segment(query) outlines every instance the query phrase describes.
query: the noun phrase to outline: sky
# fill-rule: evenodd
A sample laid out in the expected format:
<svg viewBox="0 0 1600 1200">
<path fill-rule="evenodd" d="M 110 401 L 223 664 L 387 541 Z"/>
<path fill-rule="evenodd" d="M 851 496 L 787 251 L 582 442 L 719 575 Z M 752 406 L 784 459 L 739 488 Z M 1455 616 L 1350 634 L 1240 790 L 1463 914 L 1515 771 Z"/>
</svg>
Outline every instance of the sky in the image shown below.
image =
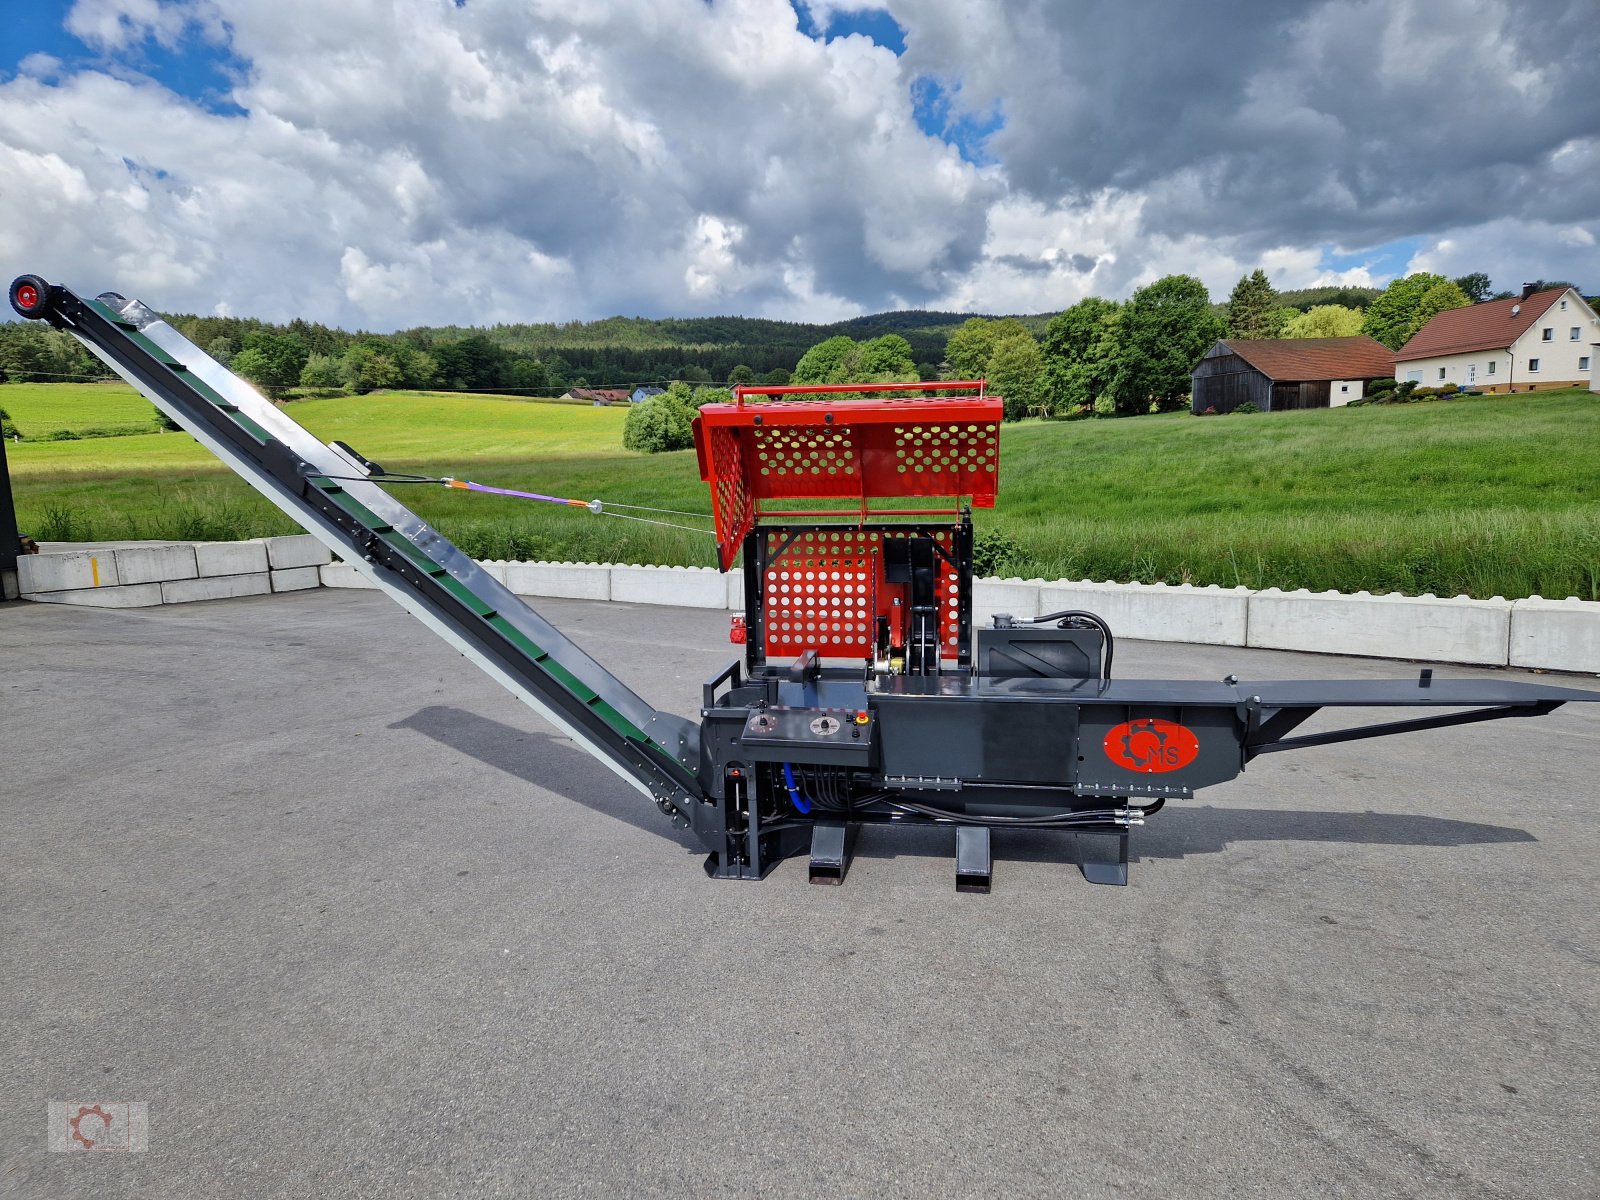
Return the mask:
<svg viewBox="0 0 1600 1200">
<path fill-rule="evenodd" d="M 891 0 L 867 6 L 786 0 L 0 0 L 0 273 L 34 272 L 87 293 L 113 289 L 169 311 L 312 319 L 349 328 L 731 314 L 820 322 L 902 307 L 1002 313 L 1057 311 L 1090 294 L 1117 299 L 1170 272 L 1197 275 L 1221 301 L 1241 275 L 1260 265 L 1278 287 L 1383 283 L 1408 271 L 1487 272 L 1498 289 L 1555 277 L 1600 289 L 1600 20 L 1593 0 Z"/>
</svg>

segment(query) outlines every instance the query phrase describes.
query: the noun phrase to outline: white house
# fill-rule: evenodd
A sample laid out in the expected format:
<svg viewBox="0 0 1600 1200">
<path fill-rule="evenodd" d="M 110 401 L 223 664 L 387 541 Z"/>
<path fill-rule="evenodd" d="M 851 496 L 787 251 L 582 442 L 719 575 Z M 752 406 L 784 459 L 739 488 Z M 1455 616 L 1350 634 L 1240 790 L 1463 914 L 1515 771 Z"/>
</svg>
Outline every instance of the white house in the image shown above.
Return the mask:
<svg viewBox="0 0 1600 1200">
<path fill-rule="evenodd" d="M 1395 378 L 1435 387 L 1450 383 L 1492 393 L 1590 386 L 1596 343 L 1600 341 L 1600 318 L 1573 288 L 1560 288 L 1534 293 L 1525 288 L 1522 297 L 1488 302 L 1438 313 L 1396 353 Z"/>
</svg>

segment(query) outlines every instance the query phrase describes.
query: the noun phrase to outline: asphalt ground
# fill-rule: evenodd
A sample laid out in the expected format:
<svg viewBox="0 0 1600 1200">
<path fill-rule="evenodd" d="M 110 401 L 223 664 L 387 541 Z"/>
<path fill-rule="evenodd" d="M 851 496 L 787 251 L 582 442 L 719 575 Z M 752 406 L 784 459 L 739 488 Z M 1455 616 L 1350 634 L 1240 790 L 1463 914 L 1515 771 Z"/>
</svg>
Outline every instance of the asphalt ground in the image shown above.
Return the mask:
<svg viewBox="0 0 1600 1200">
<path fill-rule="evenodd" d="M 809 887 L 803 859 L 758 884 L 707 881 L 697 846 L 618 780 L 377 594 L 327 591 L 121 612 L 22 604 L 0 606 L 0 1023 L 0 1195 L 11 1196 L 1223 1196 L 1592 1197 L 1600 1193 L 1599 707 L 1263 757 L 1239 780 L 1166 810 L 1137 834 L 1129 888 L 1087 885 L 1067 833 L 997 832 L 994 893 L 957 894 L 948 831 L 866 829 L 844 887 Z M 654 703 L 693 714 L 701 682 L 730 659 L 726 614 L 549 600 L 538 607 Z M 1231 649 L 1122 643 L 1119 676 L 1409 677 L 1403 664 Z M 145 1101 L 150 1149 L 144 1154 L 47 1153 L 47 1102 Z"/>
</svg>

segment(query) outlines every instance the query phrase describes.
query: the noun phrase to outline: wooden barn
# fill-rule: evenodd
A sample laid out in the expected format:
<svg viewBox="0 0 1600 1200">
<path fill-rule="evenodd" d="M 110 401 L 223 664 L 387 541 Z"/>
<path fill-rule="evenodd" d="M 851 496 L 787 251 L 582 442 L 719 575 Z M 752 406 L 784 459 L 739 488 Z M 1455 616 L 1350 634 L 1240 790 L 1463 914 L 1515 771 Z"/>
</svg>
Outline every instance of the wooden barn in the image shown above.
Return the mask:
<svg viewBox="0 0 1600 1200">
<path fill-rule="evenodd" d="M 1362 396 L 1366 384 L 1376 379 L 1394 376 L 1394 353 L 1370 337 L 1360 335 L 1336 339 L 1219 340 L 1199 362 L 1192 374 L 1191 408 L 1194 413 L 1230 413 L 1249 400 L 1262 412 L 1296 409 L 1338 407 Z"/>
</svg>

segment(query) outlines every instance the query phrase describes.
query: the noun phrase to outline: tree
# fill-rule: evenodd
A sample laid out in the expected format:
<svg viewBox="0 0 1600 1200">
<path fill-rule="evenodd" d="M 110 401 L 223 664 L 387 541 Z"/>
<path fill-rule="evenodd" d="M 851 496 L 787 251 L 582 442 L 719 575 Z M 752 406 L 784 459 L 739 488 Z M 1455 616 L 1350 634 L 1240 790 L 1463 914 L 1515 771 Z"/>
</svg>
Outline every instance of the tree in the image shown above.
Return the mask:
<svg viewBox="0 0 1600 1200">
<path fill-rule="evenodd" d="M 625 448 L 644 453 L 657 453 L 688 448 L 693 445 L 692 422 L 692 401 L 687 403 L 677 394 L 670 390 L 630 407 L 624 423 L 623 444 Z M 676 382 L 672 387 L 688 392 L 687 386 Z"/>
<path fill-rule="evenodd" d="M 830 382 L 895 382 L 918 378 L 911 345 L 902 337 L 896 334 L 886 334 L 859 344 L 855 352 L 847 356 L 841 368 L 844 377 Z"/>
<path fill-rule="evenodd" d="M 1282 333 L 1282 337 L 1292 339 L 1344 337 L 1357 335 L 1361 332 L 1364 318 L 1361 311 L 1339 305 L 1318 305 L 1291 320 Z"/>
<path fill-rule="evenodd" d="M 439 366 L 436 356 L 402 340 L 392 339 L 388 343 L 387 352 L 400 370 L 401 381 L 396 386 L 411 389 L 427 389 L 436 383 L 439 373 Z M 501 369 L 502 383 L 506 382 L 511 361 L 507 360 Z"/>
<path fill-rule="evenodd" d="M 507 351 L 482 334 L 473 334 L 453 342 L 435 346 L 430 353 L 436 364 L 435 375 L 438 386 L 455 391 L 490 391 L 503 385 L 509 356 Z"/>
<path fill-rule="evenodd" d="M 1437 313 L 1471 305 L 1471 301 L 1458 285 L 1450 281 L 1441 281 L 1428 288 L 1419 299 L 1414 315 L 1412 327 L 1407 340 L 1430 321 Z"/>
<path fill-rule="evenodd" d="M 338 361 L 328 355 L 315 353 L 310 355 L 300 374 L 299 385 L 304 390 L 323 392 L 331 392 L 342 387 L 345 381 Z"/>
<path fill-rule="evenodd" d="M 68 333 L 50 329 L 38 322 L 0 322 L 0 378 L 15 382 L 63 382 L 89 378 L 94 379 L 107 377 L 111 372 Z"/>
<path fill-rule="evenodd" d="M 792 373 L 787 369 L 780 367 L 767 372 L 762 378 L 762 383 L 768 386 L 780 386 L 788 384 L 792 381 Z"/>
<path fill-rule="evenodd" d="M 1118 415 L 1134 415 L 1148 411 L 1152 400 L 1162 412 L 1179 407 L 1189 392 L 1193 367 L 1209 348 L 1225 334 L 1225 323 L 1214 311 L 1204 283 L 1191 276 L 1173 274 L 1137 290 L 1123 308 L 1120 321 L 1118 367 L 1110 389 Z"/>
<path fill-rule="evenodd" d="M 1271 324 L 1272 332 L 1270 337 L 1276 339 L 1284 337 L 1289 324 L 1303 314 L 1302 310 L 1292 306 L 1279 306 L 1272 311 L 1271 318 Z"/>
<path fill-rule="evenodd" d="M 1025 328 L 1001 339 L 995 346 L 985 369 L 985 375 L 991 388 L 1003 398 L 1005 420 L 1020 420 L 1039 409 L 1045 394 L 1043 386 L 1043 362 L 1038 343 Z"/>
<path fill-rule="evenodd" d="M 511 361 L 508 370 L 508 386 L 522 394 L 538 394 L 547 393 L 552 389 L 549 372 L 544 363 L 537 359 L 516 358 Z"/>
<path fill-rule="evenodd" d="M 794 370 L 791 381 L 796 384 L 824 384 L 856 348 L 855 340 L 843 335 L 837 335 L 813 346 L 801 357 Z"/>
<path fill-rule="evenodd" d="M 700 387 L 695 389 L 692 399 L 693 410 L 697 412 L 699 408 L 709 404 L 731 404 L 735 401 L 731 389 L 720 387 Z"/>
<path fill-rule="evenodd" d="M 1392 350 L 1398 350 L 1435 314 L 1446 309 L 1465 306 L 1471 302 L 1464 291 L 1455 284 L 1437 274 L 1420 272 L 1392 281 L 1367 310 L 1363 328 L 1366 333 Z M 1424 295 L 1429 297 L 1426 315 L 1422 315 Z"/>
<path fill-rule="evenodd" d="M 304 343 L 295 334 L 279 334 L 264 330 L 257 330 L 245 336 L 242 348 L 234 358 L 231 367 L 232 371 L 255 384 L 271 398 L 280 399 L 291 389 L 297 386 L 309 355 Z"/>
<path fill-rule="evenodd" d="M 896 334 L 886 334 L 877 338 L 858 343 L 844 335 L 835 336 L 813 346 L 802 356 L 789 382 L 796 384 L 835 384 L 861 382 L 895 382 L 918 378 L 912 347 L 906 339 Z"/>
<path fill-rule="evenodd" d="M 975 379 L 983 377 L 996 347 L 1000 341 L 1028 331 L 1022 323 L 1014 318 L 993 319 L 977 317 L 967 320 L 950 334 L 945 350 L 945 360 L 949 365 L 951 379 Z"/>
<path fill-rule="evenodd" d="M 357 343 L 347 349 L 341 361 L 345 381 L 352 391 L 361 394 L 381 389 L 398 387 L 404 378 L 400 368 L 386 348 L 367 343 Z"/>
<path fill-rule="evenodd" d="M 1257 268 L 1251 274 L 1241 277 L 1231 293 L 1227 307 L 1227 334 L 1229 338 L 1251 340 L 1268 339 L 1280 336 L 1273 311 L 1279 306 L 1278 296 L 1263 269 Z"/>
<path fill-rule="evenodd" d="M 728 382 L 736 386 L 749 385 L 756 383 L 756 372 L 749 366 L 745 364 L 738 364 L 728 372 Z"/>
<path fill-rule="evenodd" d="M 1454 282 L 1473 304 L 1481 303 L 1489 299 L 1493 291 L 1490 277 L 1484 272 L 1475 272 L 1456 278 Z"/>
<path fill-rule="evenodd" d="M 1052 408 L 1059 411 L 1092 406 L 1107 391 L 1116 372 L 1119 353 L 1117 338 L 1121 306 L 1115 302 L 1090 296 L 1052 318 L 1047 326 L 1042 353 L 1043 390 Z"/>
</svg>

